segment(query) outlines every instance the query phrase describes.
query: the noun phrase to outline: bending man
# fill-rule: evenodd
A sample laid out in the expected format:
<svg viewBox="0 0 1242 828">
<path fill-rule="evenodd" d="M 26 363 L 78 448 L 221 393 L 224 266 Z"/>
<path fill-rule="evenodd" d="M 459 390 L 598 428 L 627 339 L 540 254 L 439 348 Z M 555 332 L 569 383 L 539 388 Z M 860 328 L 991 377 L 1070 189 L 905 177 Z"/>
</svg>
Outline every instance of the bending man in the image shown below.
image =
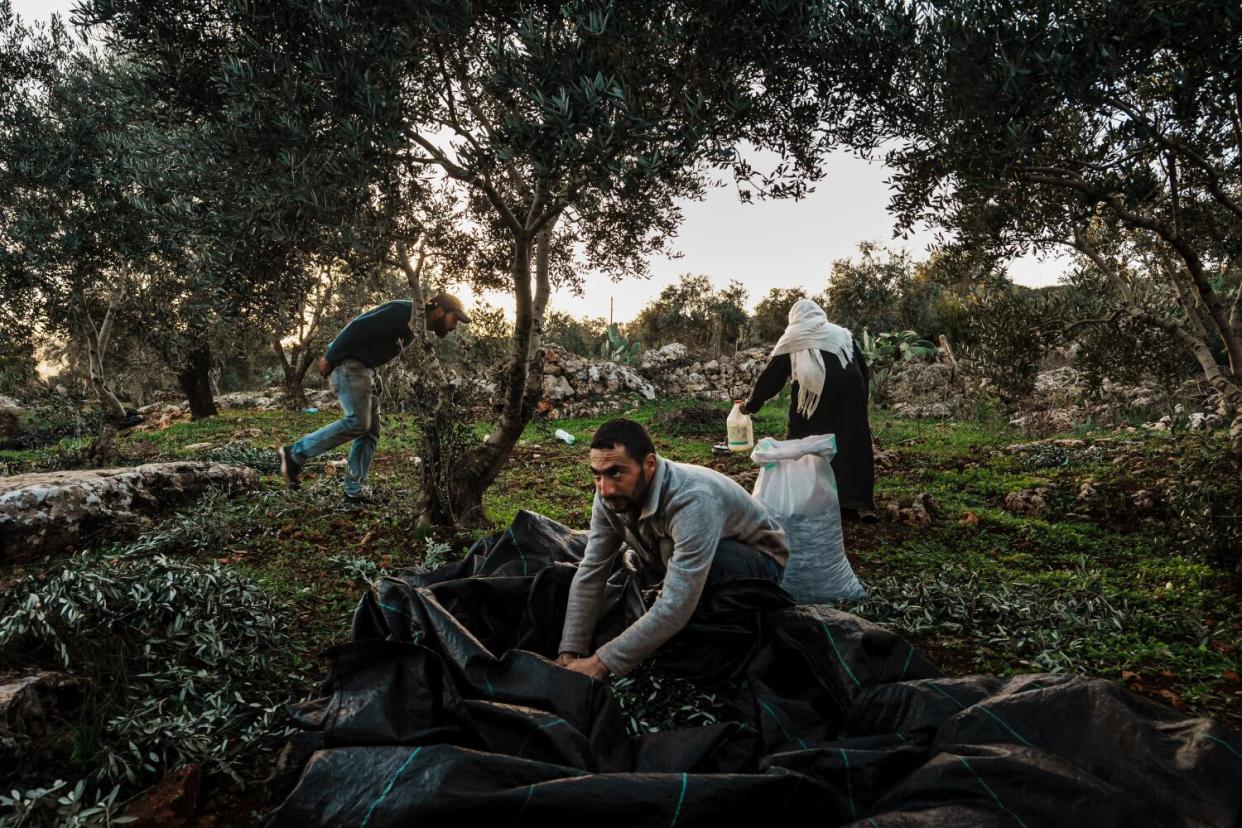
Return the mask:
<svg viewBox="0 0 1242 828">
<path fill-rule="evenodd" d="M 626 674 L 684 627 L 698 607 L 703 591 L 737 578 L 758 578 L 778 583 L 788 558 L 784 535 L 757 501 L 735 481 L 711 469 L 667 460 L 656 455 L 650 435 L 642 425 L 626 419 L 614 419 L 603 424 L 593 436 L 589 463 L 596 487 L 588 542 L 570 589 L 565 622 L 557 663 L 597 678 Z M 605 583 L 623 542 L 637 554 L 643 571 L 664 576 L 661 593 L 650 609 L 618 636 L 592 652 L 591 641 L 600 612 Z"/>
<path fill-rule="evenodd" d="M 360 501 L 380 432 L 380 383 L 377 369 L 402 353 L 413 342 L 414 334 L 410 328 L 412 300 L 392 300 L 357 316 L 341 330 L 318 361 L 318 372 L 327 378 L 342 407 L 342 418 L 279 450 L 282 474 L 291 486 L 296 486 L 303 467 L 308 460 L 348 441 L 353 440 L 344 482 L 344 492 L 347 499 Z M 444 338 L 460 324 L 471 322 L 459 300 L 449 294 L 441 294 L 428 302 L 425 315 L 427 327 L 439 337 Z"/>
</svg>

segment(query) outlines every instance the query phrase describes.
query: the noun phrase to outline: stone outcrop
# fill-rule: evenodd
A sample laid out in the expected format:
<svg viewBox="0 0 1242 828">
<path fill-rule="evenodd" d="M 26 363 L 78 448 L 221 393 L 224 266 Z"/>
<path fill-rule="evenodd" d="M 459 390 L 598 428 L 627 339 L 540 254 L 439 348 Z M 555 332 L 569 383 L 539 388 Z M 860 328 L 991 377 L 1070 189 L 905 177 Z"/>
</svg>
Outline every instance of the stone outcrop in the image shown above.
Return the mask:
<svg viewBox="0 0 1242 828">
<path fill-rule="evenodd" d="M 578 356 L 553 345 L 547 346 L 544 373 L 542 410 L 550 416 L 587 416 L 660 398 L 686 398 L 723 401 L 747 397 L 756 379 L 766 365 L 768 350 L 764 348 L 749 349 L 736 354 L 711 357 L 693 354 L 682 344 L 674 343 L 642 354 L 637 363 L 629 365 Z"/>
<path fill-rule="evenodd" d="M 1123 424 L 1136 411 L 1167 409 L 1172 402 L 1168 391 L 1153 382 L 1136 385 L 1125 385 L 1106 380 L 1094 391 L 1089 390 L 1082 374 L 1073 367 L 1063 366 L 1042 371 L 1037 375 L 1033 391 L 1020 402 L 1011 416 L 1010 425 L 1033 434 L 1063 431 L 1087 422 L 1108 426 Z M 991 386 L 987 379 L 972 375 L 970 362 L 946 359 L 943 353 L 938 361 L 909 360 L 893 367 L 876 402 L 902 418 L 969 419 L 989 396 Z M 1177 410 L 1189 429 L 1195 431 L 1223 427 L 1229 419 L 1214 410 L 1212 400 L 1191 403 L 1207 412 Z M 1199 396 L 1190 382 L 1189 387 L 1173 392 L 1173 399 L 1195 401 Z M 1166 430 L 1174 427 L 1174 417 L 1167 416 L 1143 427 L 1154 430 Z"/>
<path fill-rule="evenodd" d="M 15 447 L 24 430 L 25 411 L 21 403 L 7 396 L 0 395 L 0 448 Z"/>
<path fill-rule="evenodd" d="M 697 357 L 680 344 L 675 343 L 641 355 L 640 370 L 658 389 L 663 397 L 687 397 L 705 400 L 726 401 L 748 397 L 756 379 L 766 366 L 770 348 L 753 348 L 716 357 Z"/>
<path fill-rule="evenodd" d="M 631 402 L 636 404 L 656 399 L 657 389 L 631 366 L 607 361 L 583 358 L 555 346 L 549 346 L 545 353 L 542 410 L 554 416 L 584 415 Z"/>
<path fill-rule="evenodd" d="M 1036 378 L 1034 390 L 1022 403 L 1009 425 L 1033 433 L 1044 433 L 1069 429 L 1086 422 L 1107 426 L 1120 425 L 1132 411 L 1167 407 L 1170 401 L 1168 393 L 1154 382 L 1141 385 L 1122 385 L 1106 379 L 1095 393 L 1090 393 L 1080 372 L 1072 367 L 1060 367 L 1040 372 Z M 1212 427 L 1200 418 L 1197 427 Z"/>
<path fill-rule="evenodd" d="M 1027 517 L 1038 518 L 1046 516 L 1050 510 L 1048 499 L 1051 493 L 1050 489 L 1046 487 L 1009 492 L 1004 499 L 1004 508 L 1011 513 Z"/>
<path fill-rule="evenodd" d="M 134 533 L 148 518 L 200 495 L 209 485 L 237 489 L 255 486 L 260 474 L 253 468 L 215 463 L 171 462 L 124 468 L 63 471 L 27 474 L 0 479 L 0 562 L 10 563 L 31 560 L 77 544 L 82 536 L 95 533 L 118 538 Z"/>
<path fill-rule="evenodd" d="M 216 395 L 214 399 L 219 409 L 262 410 L 277 410 L 285 408 L 285 395 L 281 389 L 274 387 L 259 391 L 239 391 Z M 137 411 L 158 427 L 165 427 L 169 424 L 189 415 L 188 403 L 183 400 L 163 400 L 141 407 Z M 309 406 L 325 410 L 339 407 L 339 402 L 331 389 L 307 389 L 305 393 Z"/>
<path fill-rule="evenodd" d="M 970 415 L 974 400 L 968 392 L 967 384 L 954 363 L 909 360 L 895 367 L 886 384 L 884 395 L 889 402 L 891 411 L 898 416 L 922 419 L 966 418 Z"/>
<path fill-rule="evenodd" d="M 929 528 L 942 513 L 941 505 L 931 493 L 923 492 L 914 497 L 909 506 L 903 506 L 901 500 L 891 495 L 880 495 L 876 497 L 877 513 L 890 522 L 917 528 Z"/>
<path fill-rule="evenodd" d="M 15 757 L 25 750 L 29 741 L 51 730 L 65 715 L 79 704 L 89 684 L 85 679 L 62 672 L 35 668 L 0 676 L 0 755 Z M 0 759 L 0 768 L 6 763 Z"/>
</svg>

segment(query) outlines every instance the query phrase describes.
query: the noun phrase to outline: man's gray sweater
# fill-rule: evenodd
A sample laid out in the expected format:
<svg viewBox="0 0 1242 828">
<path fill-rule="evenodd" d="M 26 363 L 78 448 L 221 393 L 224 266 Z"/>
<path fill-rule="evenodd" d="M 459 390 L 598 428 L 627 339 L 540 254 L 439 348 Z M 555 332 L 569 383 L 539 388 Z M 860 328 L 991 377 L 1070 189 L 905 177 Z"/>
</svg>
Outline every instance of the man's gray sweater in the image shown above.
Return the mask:
<svg viewBox="0 0 1242 828">
<path fill-rule="evenodd" d="M 636 551 L 647 570 L 664 570 L 662 590 L 650 609 L 618 636 L 600 647 L 595 653 L 612 673 L 623 676 L 685 626 L 698 604 L 720 540 L 733 539 L 753 547 L 785 566 L 789 555 L 782 530 L 771 519 L 762 505 L 735 481 L 709 468 L 659 459 L 644 503 L 638 515 L 615 513 L 595 494 L 588 543 L 570 590 L 560 651 L 588 655 L 608 574 L 623 542 Z"/>
</svg>

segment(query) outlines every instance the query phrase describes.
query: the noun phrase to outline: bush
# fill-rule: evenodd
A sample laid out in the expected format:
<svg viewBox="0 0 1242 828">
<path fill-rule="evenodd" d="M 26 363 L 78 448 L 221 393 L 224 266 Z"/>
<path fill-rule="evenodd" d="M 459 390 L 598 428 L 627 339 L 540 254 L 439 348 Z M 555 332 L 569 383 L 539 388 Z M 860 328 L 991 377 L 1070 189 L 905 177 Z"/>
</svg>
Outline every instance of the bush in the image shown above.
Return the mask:
<svg viewBox="0 0 1242 828">
<path fill-rule="evenodd" d="M 20 434 L 6 439 L 0 448 L 17 449 L 39 449 L 51 446 L 65 438 L 81 438 L 94 437 L 102 431 L 106 418 L 102 410 L 79 394 L 70 391 L 63 395 L 45 388 L 24 401 L 26 409 Z"/>
<path fill-rule="evenodd" d="M 986 291 L 974 307 L 968 322 L 968 330 L 975 344 L 969 353 L 974 372 L 989 381 L 1003 401 L 1012 405 L 1033 391 L 1040 366 L 1046 356 L 1061 340 L 1061 324 L 1051 295 L 1042 291 L 1034 291 L 1011 285 L 1003 285 Z"/>
<path fill-rule="evenodd" d="M 1073 365 L 1079 370 L 1089 394 L 1097 397 L 1106 381 L 1127 385 L 1138 385 L 1154 379 L 1168 394 L 1184 380 L 1198 374 L 1198 366 L 1186 346 L 1174 337 L 1154 327 L 1114 313 L 1117 305 L 1112 288 L 1103 277 L 1093 271 L 1080 271 L 1069 279 L 1062 312 L 1067 325 L 1067 340 L 1074 342 Z M 1176 297 L 1149 295 L 1144 296 L 1146 309 L 1159 315 L 1168 307 L 1176 307 Z M 1072 324 L 1079 320 L 1096 320 L 1080 324 Z"/>
<path fill-rule="evenodd" d="M 906 251 L 889 251 L 876 243 L 865 242 L 859 245 L 859 259 L 834 260 L 825 293 L 819 300 L 831 320 L 853 331 L 915 330 L 920 337 L 935 340 L 941 333 L 956 342 L 962 333 L 965 295 L 960 287 L 972 273 L 965 264 L 941 252 L 922 262 L 915 262 Z"/>
<path fill-rule="evenodd" d="M 29 577 L 12 585 L 0 604 L 0 665 L 6 668 L 51 663 L 91 681 L 91 689 L 57 756 L 21 750 L 16 776 L 24 784 L 56 774 L 56 783 L 5 797 L 6 818 L 26 824 L 77 824 L 113 816 L 111 803 L 120 789 L 137 790 L 182 764 L 201 761 L 207 769 L 241 780 L 240 770 L 287 735 L 282 710 L 297 679 L 286 666 L 289 620 L 252 581 L 217 564 L 200 564 L 149 554 L 141 544 L 121 551 L 87 553 L 73 558 L 52 573 Z"/>
<path fill-rule="evenodd" d="M 1242 478 L 1229 456 L 1224 436 L 1208 432 L 1183 438 L 1178 455 L 1176 474 L 1171 479 L 1176 482 L 1169 487 L 1170 508 L 1176 516 L 1176 542 L 1191 555 L 1231 572 L 1242 584 Z"/>
<path fill-rule="evenodd" d="M 607 324 L 603 318 L 579 318 L 557 310 L 550 310 L 545 314 L 544 327 L 544 341 L 557 345 L 574 354 L 585 357 L 592 357 L 598 354 L 600 347 L 605 343 Z"/>
<path fill-rule="evenodd" d="M 801 299 L 808 297 L 803 289 L 795 287 L 789 289 L 773 288 L 758 302 L 751 320 L 748 340 L 752 343 L 773 346 L 784 332 L 788 324 L 788 314 L 793 305 Z"/>
<path fill-rule="evenodd" d="M 622 365 L 631 365 L 635 364 L 641 351 L 641 343 L 637 341 L 631 342 L 623 336 L 618 325 L 612 324 L 607 327 L 605 341 L 601 343 L 598 356 L 603 359 Z"/>
<path fill-rule="evenodd" d="M 873 337 L 868 330 L 864 330 L 859 346 L 868 367 L 870 376 L 869 396 L 877 402 L 883 402 L 886 383 L 890 374 L 897 365 L 913 360 L 931 358 L 936 355 L 936 346 L 929 342 L 918 338 L 917 332 L 910 330 L 879 333 Z"/>
<path fill-rule="evenodd" d="M 30 338 L 6 336 L 0 343 L 0 393 L 24 393 L 34 385 L 37 376 L 35 350 Z"/>
<path fill-rule="evenodd" d="M 686 274 L 675 283 L 664 288 L 656 299 L 647 305 L 625 331 L 627 336 L 638 340 L 653 348 L 677 341 L 691 348 L 718 354 L 736 347 L 750 321 L 746 311 L 747 291 L 736 281 L 717 291 L 707 276 Z"/>
</svg>

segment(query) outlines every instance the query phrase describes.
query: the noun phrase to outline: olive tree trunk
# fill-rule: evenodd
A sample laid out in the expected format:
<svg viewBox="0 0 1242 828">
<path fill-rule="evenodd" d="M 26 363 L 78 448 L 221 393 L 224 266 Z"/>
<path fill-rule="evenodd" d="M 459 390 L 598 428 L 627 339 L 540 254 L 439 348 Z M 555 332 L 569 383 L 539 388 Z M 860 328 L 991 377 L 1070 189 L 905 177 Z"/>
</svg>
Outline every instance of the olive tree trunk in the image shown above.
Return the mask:
<svg viewBox="0 0 1242 828">
<path fill-rule="evenodd" d="M 413 325 L 422 344 L 423 375 L 426 383 L 422 428 L 423 483 L 417 505 L 420 525 L 472 527 L 484 524 L 483 495 L 498 476 L 535 411 L 542 392 L 542 342 L 544 316 L 550 295 L 549 252 L 553 221 L 529 238 L 516 238 L 509 268 L 515 300 L 515 320 L 507 360 L 496 391 L 495 405 L 498 415 L 483 443 L 476 443 L 468 411 L 457 403 L 457 395 L 436 358 L 422 318 Z M 424 304 L 418 273 L 423 260 L 421 250 L 415 266 L 403 255 L 416 315 L 422 315 Z"/>
<path fill-rule="evenodd" d="M 118 422 L 124 419 L 126 415 L 125 408 L 109 387 L 107 383 L 104 367 L 104 359 L 109 341 L 117 299 L 111 298 L 101 324 L 97 328 L 89 312 L 85 312 L 88 361 L 89 381 L 97 399 L 111 420 Z"/>
<path fill-rule="evenodd" d="M 196 347 L 189 352 L 184 363 L 177 373 L 178 383 L 188 402 L 192 420 L 198 420 L 219 414 L 214 398 L 210 378 L 211 356 L 210 346 L 205 343 Z"/>
</svg>

